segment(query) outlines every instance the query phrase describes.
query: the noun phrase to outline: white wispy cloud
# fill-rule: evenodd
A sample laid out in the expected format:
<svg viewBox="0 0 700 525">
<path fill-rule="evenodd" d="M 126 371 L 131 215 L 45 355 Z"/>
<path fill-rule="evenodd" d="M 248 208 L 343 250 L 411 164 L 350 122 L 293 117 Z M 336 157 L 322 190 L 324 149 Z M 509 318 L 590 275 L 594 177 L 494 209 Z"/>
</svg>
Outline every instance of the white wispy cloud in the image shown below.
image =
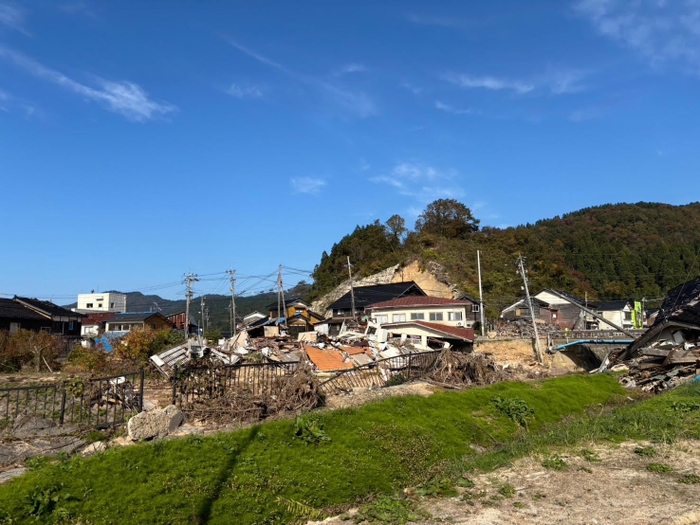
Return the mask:
<svg viewBox="0 0 700 525">
<path fill-rule="evenodd" d="M 233 83 L 224 91 L 234 97 L 242 99 L 247 98 L 260 98 L 264 95 L 259 87 L 251 84 L 243 83 Z"/>
<path fill-rule="evenodd" d="M 443 76 L 445 80 L 461 87 L 469 89 L 476 88 L 481 88 L 489 90 L 502 90 L 513 91 L 519 94 L 523 94 L 528 93 L 534 90 L 535 86 L 531 83 L 516 80 L 512 80 L 490 76 L 473 76 L 466 74 L 461 74 L 449 73 Z"/>
<path fill-rule="evenodd" d="M 322 91 L 325 95 L 329 97 L 346 112 L 362 119 L 378 114 L 377 108 L 372 98 L 363 92 L 348 90 L 336 84 L 315 76 L 301 74 L 294 71 L 286 66 L 271 59 L 249 48 L 226 36 L 221 37 L 235 48 L 261 63 L 282 72 L 294 80 Z"/>
<path fill-rule="evenodd" d="M 224 35 L 223 39 L 235 48 L 261 63 L 279 70 L 289 73 L 291 73 L 291 71 L 281 64 L 274 61 L 266 57 L 247 47 L 240 44 L 236 41 Z"/>
<path fill-rule="evenodd" d="M 27 119 L 38 116 L 42 114 L 38 109 L 35 104 L 19 97 L 17 97 L 4 90 L 0 89 L 0 111 L 3 111 L 7 113 L 20 113 Z"/>
<path fill-rule="evenodd" d="M 337 70 L 334 74 L 336 76 L 341 76 L 346 74 L 359 73 L 367 72 L 368 68 L 364 64 L 360 63 L 350 63 L 343 66 Z"/>
<path fill-rule="evenodd" d="M 26 11 L 11 3 L 0 3 L 0 24 L 29 36 L 28 32 L 25 28 L 25 23 Z"/>
<path fill-rule="evenodd" d="M 483 76 L 476 76 L 467 74 L 447 73 L 443 75 L 443 79 L 462 88 L 469 89 L 483 89 L 495 91 L 509 91 L 519 95 L 549 94 L 560 95 L 578 93 L 586 90 L 586 86 L 581 82 L 592 73 L 582 69 L 560 68 L 549 67 L 544 74 L 536 75 L 529 79 L 514 79 L 487 75 Z"/>
<path fill-rule="evenodd" d="M 640 54 L 655 67 L 667 64 L 676 64 L 696 74 L 700 74 L 700 3 L 696 0 L 671 1 L 659 0 L 652 1 L 628 0 L 580 0 L 573 4 L 574 11 L 591 22 L 599 34 L 618 42 Z"/>
<path fill-rule="evenodd" d="M 323 187 L 327 184 L 325 180 L 321 178 L 307 177 L 300 177 L 296 178 L 290 178 L 290 184 L 294 193 L 309 194 L 315 195 L 319 193 Z"/>
<path fill-rule="evenodd" d="M 59 5 L 58 9 L 68 14 L 73 15 L 81 15 L 92 18 L 98 18 L 94 10 L 92 5 L 84 1 L 77 1 L 75 2 L 71 2 Z"/>
<path fill-rule="evenodd" d="M 444 171 L 431 166 L 409 162 L 400 162 L 387 174 L 369 178 L 371 182 L 378 184 L 385 184 L 397 190 L 399 194 L 415 198 L 420 202 L 430 202 L 442 198 L 461 198 L 465 193 L 454 180 L 457 176 L 457 172 L 453 170 Z"/>
<path fill-rule="evenodd" d="M 590 71 L 581 69 L 560 69 L 550 68 L 539 80 L 538 84 L 548 89 L 552 94 L 557 95 L 577 93 L 585 91 L 588 88 L 581 82 L 592 73 Z"/>
<path fill-rule="evenodd" d="M 91 87 L 76 81 L 57 71 L 47 67 L 27 56 L 7 48 L 0 47 L 0 58 L 9 61 L 34 76 L 50 82 L 87 99 L 97 102 L 110 111 L 120 114 L 130 120 L 140 122 L 151 120 L 168 114 L 177 111 L 176 106 L 163 102 L 157 102 L 149 98 L 148 94 L 137 84 L 127 81 L 109 81 L 95 76 L 95 81 L 98 87 Z"/>
<path fill-rule="evenodd" d="M 457 108 L 451 105 L 442 102 L 438 100 L 435 103 L 435 108 L 442 111 L 457 115 L 472 114 L 475 112 L 470 108 Z"/>
<path fill-rule="evenodd" d="M 422 91 L 423 93 L 423 88 L 419 86 L 416 86 L 408 82 L 405 81 L 400 83 L 400 87 L 409 91 L 415 95 L 419 95 Z"/>
</svg>

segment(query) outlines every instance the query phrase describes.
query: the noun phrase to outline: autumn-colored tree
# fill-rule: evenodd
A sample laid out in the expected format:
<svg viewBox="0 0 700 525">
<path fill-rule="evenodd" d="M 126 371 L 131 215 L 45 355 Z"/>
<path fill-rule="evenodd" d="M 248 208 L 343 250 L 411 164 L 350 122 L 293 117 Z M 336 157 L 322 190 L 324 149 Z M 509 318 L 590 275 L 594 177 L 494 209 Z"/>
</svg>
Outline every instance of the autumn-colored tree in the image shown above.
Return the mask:
<svg viewBox="0 0 700 525">
<path fill-rule="evenodd" d="M 474 232 L 478 231 L 480 221 L 474 218 L 470 209 L 455 199 L 438 199 L 428 205 L 424 211 L 419 216 L 415 226 L 417 231 L 423 233 L 427 233 L 449 238 L 462 238 Z"/>
<path fill-rule="evenodd" d="M 52 371 L 60 368 L 55 360 L 66 347 L 66 342 L 61 336 L 55 335 L 42 331 L 38 332 L 21 329 L 12 334 L 6 331 L 0 331 L 0 371 L 7 372 L 18 372 L 24 367 L 30 367 L 35 371 Z"/>
<path fill-rule="evenodd" d="M 145 326 L 144 328 L 134 328 L 129 333 L 112 343 L 112 346 L 116 356 L 121 359 L 131 361 L 136 364 L 141 365 L 147 364 L 149 357 L 166 349 L 177 345 L 185 341 L 184 333 L 168 330 L 154 330 Z"/>
</svg>

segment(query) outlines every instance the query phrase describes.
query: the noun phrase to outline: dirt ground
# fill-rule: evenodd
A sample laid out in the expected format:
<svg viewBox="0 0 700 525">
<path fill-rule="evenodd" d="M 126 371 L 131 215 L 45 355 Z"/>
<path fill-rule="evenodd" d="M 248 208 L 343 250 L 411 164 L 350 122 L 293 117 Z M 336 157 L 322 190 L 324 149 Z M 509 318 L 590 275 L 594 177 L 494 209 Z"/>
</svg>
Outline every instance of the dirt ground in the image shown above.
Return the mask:
<svg viewBox="0 0 700 525">
<path fill-rule="evenodd" d="M 432 517 L 416 523 L 423 525 L 442 523 L 490 525 L 533 524 L 574 524 L 619 525 L 673 524 L 680 525 L 700 524 L 700 484 L 686 484 L 678 481 L 682 476 L 690 474 L 700 475 L 700 441 L 683 441 L 670 446 L 655 446 L 657 453 L 653 458 L 635 454 L 635 449 L 650 445 L 646 443 L 624 443 L 620 445 L 595 445 L 587 447 L 600 459 L 592 462 L 581 457 L 581 447 L 560 456 L 569 466 L 564 470 L 552 470 L 542 466 L 543 457 L 530 457 L 519 460 L 510 467 L 471 477 L 475 487 L 458 489 L 461 495 L 451 498 L 421 498 L 418 505 Z M 646 467 L 653 462 L 670 465 L 672 471 L 663 473 L 649 472 Z M 344 523 L 337 516 L 323 523 Z"/>
<path fill-rule="evenodd" d="M 419 381 L 400 385 L 374 389 L 355 389 L 353 395 L 342 395 L 330 396 L 326 398 L 326 408 L 333 409 L 359 406 L 369 402 L 389 397 L 411 395 L 418 395 L 426 397 L 441 389 L 441 388 L 428 383 Z"/>
</svg>

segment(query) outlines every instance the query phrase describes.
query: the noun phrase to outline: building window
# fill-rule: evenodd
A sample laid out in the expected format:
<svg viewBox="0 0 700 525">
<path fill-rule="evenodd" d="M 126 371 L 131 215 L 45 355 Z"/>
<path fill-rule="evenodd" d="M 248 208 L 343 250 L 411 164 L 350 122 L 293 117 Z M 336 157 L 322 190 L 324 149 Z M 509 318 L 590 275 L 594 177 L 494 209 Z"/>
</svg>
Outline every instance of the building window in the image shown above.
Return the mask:
<svg viewBox="0 0 700 525">
<path fill-rule="evenodd" d="M 627 321 L 631 321 L 632 319 L 632 314 L 633 313 L 625 311 L 627 312 L 624 312 L 624 319 Z"/>
<path fill-rule="evenodd" d="M 86 303 L 86 308 L 89 309 L 93 308 L 93 303 Z"/>
<path fill-rule="evenodd" d="M 379 324 L 383 324 L 388 323 L 388 315 L 378 315 L 376 316 L 375 317 L 375 322 Z"/>
<path fill-rule="evenodd" d="M 424 313 L 411 313 L 411 320 L 424 320 L 425 316 Z"/>
<path fill-rule="evenodd" d="M 405 322 L 406 320 L 406 314 L 393 314 L 392 317 L 392 322 L 396 323 L 397 322 Z"/>
<path fill-rule="evenodd" d="M 110 303 L 110 308 L 114 308 L 115 307 L 115 303 L 111 302 L 113 303 Z"/>
<path fill-rule="evenodd" d="M 448 317 L 449 321 L 462 321 L 463 317 L 461 312 L 449 312 Z"/>
<path fill-rule="evenodd" d="M 17 332 L 20 328 L 20 323 L 11 322 L 10 325 L 9 333 L 12 334 L 17 333 Z"/>
<path fill-rule="evenodd" d="M 75 322 L 71 321 L 69 323 L 69 330 L 74 330 L 74 323 Z"/>
<path fill-rule="evenodd" d="M 478 313 L 480 310 L 480 305 L 478 304 L 473 304 L 472 307 L 472 312 L 474 313 Z"/>
<path fill-rule="evenodd" d="M 422 336 L 418 335 L 412 335 L 411 334 L 410 339 L 411 344 L 416 345 L 421 345 L 422 343 Z"/>
<path fill-rule="evenodd" d="M 98 308 L 102 308 L 103 306 L 103 304 L 102 303 L 98 303 Z"/>
<path fill-rule="evenodd" d="M 443 313 L 441 312 L 432 312 L 434 313 L 430 313 L 429 319 L 431 320 L 429 321 L 443 321 Z"/>
</svg>

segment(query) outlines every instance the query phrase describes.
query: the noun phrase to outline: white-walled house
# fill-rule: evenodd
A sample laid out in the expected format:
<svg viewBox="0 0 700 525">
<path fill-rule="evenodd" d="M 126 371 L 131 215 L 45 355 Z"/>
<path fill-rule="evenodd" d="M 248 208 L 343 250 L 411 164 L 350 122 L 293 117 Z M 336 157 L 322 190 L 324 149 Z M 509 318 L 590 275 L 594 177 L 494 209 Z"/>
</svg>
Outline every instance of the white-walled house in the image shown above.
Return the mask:
<svg viewBox="0 0 700 525">
<path fill-rule="evenodd" d="M 77 304 L 76 311 L 125 313 L 126 309 L 127 295 L 119 293 L 110 292 L 108 293 L 101 293 L 79 294 Z"/>
<path fill-rule="evenodd" d="M 425 296 L 409 296 L 374 304 L 366 308 L 373 323 L 381 329 L 386 330 L 390 339 L 395 338 L 400 339 L 401 343 L 410 343 L 418 349 L 437 348 L 448 342 L 454 346 L 472 345 L 474 339 L 473 320 L 468 320 L 468 315 L 473 313 L 473 301 L 438 298 Z"/>
<path fill-rule="evenodd" d="M 634 306 L 626 300 L 616 300 L 618 301 L 599 302 L 591 305 L 589 308 L 595 311 L 606 320 L 610 320 L 613 324 L 626 329 L 634 329 L 633 312 Z M 589 324 L 593 327 L 602 330 L 615 330 L 614 326 L 610 325 L 599 319 L 587 314 L 586 317 L 587 324 Z"/>
<path fill-rule="evenodd" d="M 473 305 L 472 301 L 439 298 L 426 296 L 409 296 L 373 304 L 366 308 L 373 322 L 381 325 L 409 321 L 424 321 L 458 327 L 471 327 L 473 323 L 473 317 L 469 319 L 468 313 L 472 313 Z"/>
</svg>

